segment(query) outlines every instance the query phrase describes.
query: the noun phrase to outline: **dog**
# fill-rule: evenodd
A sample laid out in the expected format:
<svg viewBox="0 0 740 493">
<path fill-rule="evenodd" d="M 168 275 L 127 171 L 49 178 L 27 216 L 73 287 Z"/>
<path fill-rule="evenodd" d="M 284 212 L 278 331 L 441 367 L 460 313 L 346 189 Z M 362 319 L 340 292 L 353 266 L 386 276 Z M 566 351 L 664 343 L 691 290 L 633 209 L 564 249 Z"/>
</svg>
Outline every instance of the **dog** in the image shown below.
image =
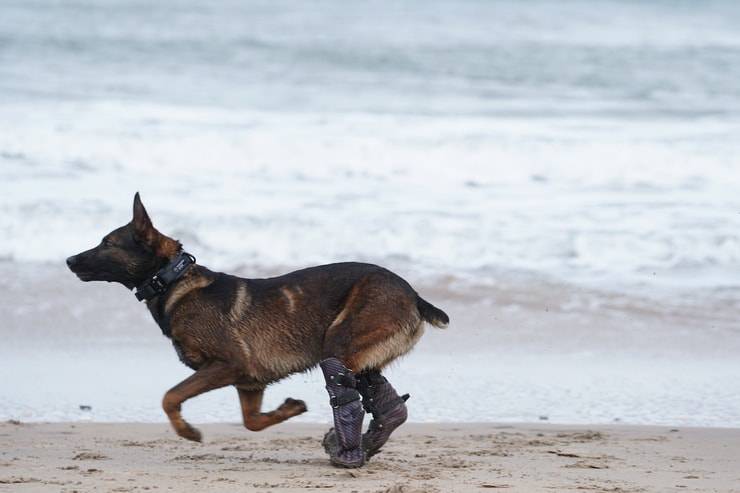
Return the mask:
<svg viewBox="0 0 740 493">
<path fill-rule="evenodd" d="M 423 334 L 425 322 L 440 328 L 447 327 L 449 316 L 422 298 L 403 278 L 380 266 L 365 263 L 345 262 L 307 268 L 276 277 L 249 279 L 212 271 L 195 262 L 178 241 L 155 229 L 137 191 L 133 203 L 133 220 L 109 233 L 93 248 L 68 258 L 66 264 L 81 281 L 119 282 L 143 301 L 164 335 L 170 339 L 180 360 L 195 372 L 166 393 L 161 404 L 176 434 L 189 440 L 201 441 L 201 433 L 181 417 L 181 403 L 200 394 L 226 386 L 234 386 L 238 392 L 245 428 L 256 432 L 307 411 L 304 401 L 288 398 L 274 411 L 262 412 L 261 407 L 265 387 L 287 376 L 321 366 L 334 415 L 334 426 L 322 440 L 334 466 L 360 467 L 384 445 L 391 433 L 407 419 L 406 396 L 399 396 L 381 372 L 386 365 L 410 351 Z M 362 435 L 362 423 L 365 410 L 373 416 L 366 434 Z"/>
</svg>

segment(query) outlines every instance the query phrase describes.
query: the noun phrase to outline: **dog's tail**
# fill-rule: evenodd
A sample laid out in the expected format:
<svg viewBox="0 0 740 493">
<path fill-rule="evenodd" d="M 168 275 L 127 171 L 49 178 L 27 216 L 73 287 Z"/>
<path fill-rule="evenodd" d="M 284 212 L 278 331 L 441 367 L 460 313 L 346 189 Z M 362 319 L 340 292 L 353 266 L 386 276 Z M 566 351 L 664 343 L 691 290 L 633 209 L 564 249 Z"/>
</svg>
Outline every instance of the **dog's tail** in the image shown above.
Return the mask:
<svg viewBox="0 0 740 493">
<path fill-rule="evenodd" d="M 423 320 L 438 328 L 446 328 L 449 322 L 449 317 L 445 312 L 423 299 L 417 294 L 417 307 Z"/>
</svg>

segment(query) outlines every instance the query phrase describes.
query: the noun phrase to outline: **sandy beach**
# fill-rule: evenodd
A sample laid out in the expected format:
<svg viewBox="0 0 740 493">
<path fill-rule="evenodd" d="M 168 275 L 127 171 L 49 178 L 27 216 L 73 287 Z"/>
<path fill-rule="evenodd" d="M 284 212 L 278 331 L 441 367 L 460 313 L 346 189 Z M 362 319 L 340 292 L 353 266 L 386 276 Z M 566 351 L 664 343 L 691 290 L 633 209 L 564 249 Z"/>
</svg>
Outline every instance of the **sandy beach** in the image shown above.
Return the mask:
<svg viewBox="0 0 740 493">
<path fill-rule="evenodd" d="M 279 492 L 297 490 L 382 493 L 495 491 L 536 492 L 740 492 L 740 323 L 740 2 L 619 1 L 453 2 L 432 0 L 399 2 L 109 1 L 11 1 L 0 4 L 0 369 L 0 492 Z M 381 370 L 400 395 L 409 393 L 408 422 L 362 470 L 334 469 L 320 443 L 333 418 L 321 370 L 292 374 L 268 387 L 261 408 L 269 412 L 289 397 L 305 401 L 308 411 L 260 434 L 244 430 L 237 391 L 230 385 L 186 401 L 182 416 L 203 430 L 204 444 L 183 441 L 170 429 L 161 405 L 164 393 L 192 374 L 133 292 L 116 283 L 83 283 L 69 271 L 64 260 L 99 243 L 106 233 L 131 221 L 132 197 L 139 191 L 156 228 L 175 239 L 206 268 L 248 278 L 271 277 L 312 266 L 345 261 L 370 262 L 390 269 L 451 318 L 446 331 L 429 327 L 413 350 Z M 121 275 L 163 262 L 133 260 L 111 239 L 106 269 Z M 141 255 L 163 256 L 147 235 L 135 234 L 124 242 Z M 304 324 L 291 296 L 285 295 L 298 327 Z M 146 281 L 143 271 L 127 280 L 131 287 Z M 317 298 L 317 309 L 345 310 Z M 400 302 L 389 293 L 382 298 L 390 310 Z M 285 340 L 297 346 L 288 326 Z"/>
<path fill-rule="evenodd" d="M 319 443 L 327 425 L 288 424 L 253 434 L 236 424 L 202 425 L 206 440 L 200 446 L 177 438 L 165 424 L 113 424 L 91 423 L 26 424 L 6 422 L 0 425 L 0 492 L 89 492 L 194 491 L 207 492 L 325 490 L 348 492 L 460 492 L 494 490 L 517 492 L 736 492 L 740 491 L 740 429 L 617 426 L 570 426 L 539 424 L 502 425 L 492 424 L 411 424 L 398 431 L 384 451 L 359 470 L 344 470 L 331 467 Z"/>
</svg>

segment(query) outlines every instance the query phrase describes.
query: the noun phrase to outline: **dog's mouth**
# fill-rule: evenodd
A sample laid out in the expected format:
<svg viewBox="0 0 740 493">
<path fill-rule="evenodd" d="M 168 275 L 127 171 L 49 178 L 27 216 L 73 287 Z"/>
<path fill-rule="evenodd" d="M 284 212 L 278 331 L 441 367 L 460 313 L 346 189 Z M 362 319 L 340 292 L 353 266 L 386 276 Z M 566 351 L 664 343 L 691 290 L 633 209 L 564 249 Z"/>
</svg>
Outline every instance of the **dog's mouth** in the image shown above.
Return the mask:
<svg viewBox="0 0 740 493">
<path fill-rule="evenodd" d="M 83 271 L 79 271 L 81 272 L 74 272 L 77 277 L 82 281 L 86 282 L 93 281 L 95 277 L 92 273 Z"/>
<path fill-rule="evenodd" d="M 85 282 L 95 280 L 100 276 L 89 270 L 87 265 L 83 265 L 79 260 L 76 260 L 77 257 L 71 257 L 67 261 L 67 265 L 70 271 L 74 274 L 81 280 Z"/>
<path fill-rule="evenodd" d="M 104 272 L 78 271 L 72 271 L 80 280 L 84 282 L 97 281 L 114 282 L 114 281 L 110 273 Z"/>
</svg>

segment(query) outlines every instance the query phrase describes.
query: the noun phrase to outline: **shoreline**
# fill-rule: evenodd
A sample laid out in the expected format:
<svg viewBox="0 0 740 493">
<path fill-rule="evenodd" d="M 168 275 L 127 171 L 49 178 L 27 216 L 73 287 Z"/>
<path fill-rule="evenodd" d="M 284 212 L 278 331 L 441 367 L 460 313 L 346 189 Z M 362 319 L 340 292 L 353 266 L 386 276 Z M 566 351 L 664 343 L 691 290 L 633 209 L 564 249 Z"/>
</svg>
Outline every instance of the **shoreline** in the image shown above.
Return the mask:
<svg viewBox="0 0 740 493">
<path fill-rule="evenodd" d="M 538 491 L 650 492 L 655 491 L 740 492 L 740 474 L 735 466 L 740 460 L 740 429 L 666 427 L 623 425 L 595 426 L 536 423 L 508 424 L 484 423 L 408 424 L 397 430 L 382 452 L 360 469 L 348 470 L 331 467 L 319 441 L 329 424 L 284 423 L 259 433 L 247 432 L 239 423 L 198 425 L 204 432 L 204 444 L 197 444 L 177 438 L 167 424 L 45 423 L 5 423 L 0 423 L 0 491 L 26 492 L 153 491 L 201 491 L 206 492 L 257 491 L 285 492 L 308 489 L 370 493 L 462 492 L 495 489 L 527 493 Z"/>
<path fill-rule="evenodd" d="M 740 426 L 740 368 L 737 364 L 740 342 L 735 316 L 737 304 L 699 301 L 687 306 L 679 302 L 660 303 L 607 293 L 595 293 L 570 286 L 549 284 L 537 279 L 502 278 L 498 284 L 489 286 L 465 284 L 460 279 L 418 279 L 408 276 L 417 291 L 451 316 L 450 328 L 442 331 L 429 327 L 414 350 L 387 369 L 387 377 L 401 393 L 411 393 L 410 420 L 418 422 L 534 422 L 546 415 L 552 423 L 611 423 L 695 426 Z M 4 343 L 0 348 L 0 358 L 15 376 L 0 386 L 0 420 L 34 421 L 155 422 L 164 419 L 160 404 L 163 393 L 192 372 L 177 360 L 170 341 L 164 337 L 145 308 L 124 287 L 105 283 L 81 283 L 62 266 L 0 263 L 0 287 L 6 295 L 2 301 Z M 305 400 L 309 411 L 296 419 L 300 422 L 326 422 L 330 419 L 323 379 L 318 371 L 293 375 L 269 387 L 265 397 L 265 409 L 275 408 L 287 397 Z M 195 422 L 232 422 L 240 419 L 238 399 L 231 387 L 207 393 L 185 404 L 184 417 Z M 475 375 L 460 385 L 460 376 Z M 92 407 L 90 412 L 81 412 L 80 405 Z"/>
</svg>

